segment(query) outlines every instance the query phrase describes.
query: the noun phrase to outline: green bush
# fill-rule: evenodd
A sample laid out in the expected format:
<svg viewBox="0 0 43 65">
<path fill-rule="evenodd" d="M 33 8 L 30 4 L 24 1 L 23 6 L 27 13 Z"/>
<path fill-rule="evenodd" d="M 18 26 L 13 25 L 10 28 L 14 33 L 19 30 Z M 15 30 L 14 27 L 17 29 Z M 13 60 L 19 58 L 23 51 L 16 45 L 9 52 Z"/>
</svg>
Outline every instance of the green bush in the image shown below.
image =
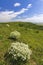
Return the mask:
<svg viewBox="0 0 43 65">
<path fill-rule="evenodd" d="M 37 33 L 39 33 L 38 29 L 36 32 Z"/>
</svg>

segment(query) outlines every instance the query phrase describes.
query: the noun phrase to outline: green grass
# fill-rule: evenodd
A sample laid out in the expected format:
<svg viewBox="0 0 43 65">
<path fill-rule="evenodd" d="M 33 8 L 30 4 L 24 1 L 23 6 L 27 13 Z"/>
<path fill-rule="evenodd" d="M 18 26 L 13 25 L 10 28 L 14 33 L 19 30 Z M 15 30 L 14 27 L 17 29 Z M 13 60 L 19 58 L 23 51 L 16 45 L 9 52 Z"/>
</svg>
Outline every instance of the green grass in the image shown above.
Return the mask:
<svg viewBox="0 0 43 65">
<path fill-rule="evenodd" d="M 8 49 L 11 43 L 15 41 L 10 41 L 12 40 L 8 39 L 10 33 L 15 30 L 19 31 L 21 34 L 21 36 L 20 41 L 24 42 L 29 45 L 29 47 L 32 51 L 32 53 L 31 58 L 29 62 L 31 63 L 29 64 L 28 62 L 27 65 L 43 65 L 43 26 L 39 26 L 31 23 L 27 23 L 17 22 L 13 23 L 15 22 L 11 23 L 0 23 L 0 65 L 6 65 L 4 61 L 4 55 Z M 11 26 L 7 27 L 7 25 L 8 24 Z"/>
</svg>

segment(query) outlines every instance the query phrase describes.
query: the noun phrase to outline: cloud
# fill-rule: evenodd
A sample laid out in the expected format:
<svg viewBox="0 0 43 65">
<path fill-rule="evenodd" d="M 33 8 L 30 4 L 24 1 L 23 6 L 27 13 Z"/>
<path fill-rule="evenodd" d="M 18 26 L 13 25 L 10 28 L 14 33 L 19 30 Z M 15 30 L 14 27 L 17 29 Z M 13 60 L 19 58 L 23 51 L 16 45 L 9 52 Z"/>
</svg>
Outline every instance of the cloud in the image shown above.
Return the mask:
<svg viewBox="0 0 43 65">
<path fill-rule="evenodd" d="M 16 7 L 22 5 L 19 3 L 15 3 L 14 6 Z"/>
<path fill-rule="evenodd" d="M 20 11 L 15 13 L 16 14 L 21 14 L 25 12 L 25 11 L 29 9 L 24 8 L 23 7 Z"/>
<path fill-rule="evenodd" d="M 1 11 L 0 14 L 0 22 L 11 21 L 13 21 L 11 20 L 15 18 L 19 15 L 22 14 L 28 10 L 30 8 L 25 7 L 27 8 L 22 8 L 21 10 L 17 12 L 11 11 L 6 11 L 8 10 L 4 11 Z M 29 6 L 30 6 L 30 5 L 29 4 Z"/>
<path fill-rule="evenodd" d="M 39 23 L 43 23 L 43 14 L 40 14 L 34 15 L 31 17 L 25 17 L 23 18 L 19 17 L 18 19 L 14 19 L 14 20 L 12 19 L 23 13 L 28 9 L 23 8 L 23 10 L 22 8 L 19 12 L 9 11 L 4 11 L 0 12 L 0 22 L 4 22 L 13 21 L 17 21 L 28 22 Z"/>
<path fill-rule="evenodd" d="M 32 6 L 32 4 L 28 4 L 27 8 L 31 8 Z"/>
<path fill-rule="evenodd" d="M 24 19 L 18 19 L 18 21 L 30 22 L 37 23 L 43 23 L 43 14 L 37 14 L 39 15 L 35 15 L 31 17 L 28 17 Z"/>
<path fill-rule="evenodd" d="M 43 14 L 37 14 L 39 15 L 35 15 L 29 18 L 26 18 L 25 21 L 30 21 L 36 23 L 38 23 L 43 22 Z"/>
<path fill-rule="evenodd" d="M 9 21 L 12 17 L 13 16 L 9 15 L 15 13 L 12 11 L 3 11 L 1 12 L 0 13 L 0 21 Z"/>
<path fill-rule="evenodd" d="M 1 22 L 6 21 L 11 21 L 11 19 L 12 19 L 25 12 L 27 9 L 23 8 L 21 10 L 17 12 L 11 11 L 4 11 L 0 12 L 0 21 L 3 21 Z"/>
</svg>

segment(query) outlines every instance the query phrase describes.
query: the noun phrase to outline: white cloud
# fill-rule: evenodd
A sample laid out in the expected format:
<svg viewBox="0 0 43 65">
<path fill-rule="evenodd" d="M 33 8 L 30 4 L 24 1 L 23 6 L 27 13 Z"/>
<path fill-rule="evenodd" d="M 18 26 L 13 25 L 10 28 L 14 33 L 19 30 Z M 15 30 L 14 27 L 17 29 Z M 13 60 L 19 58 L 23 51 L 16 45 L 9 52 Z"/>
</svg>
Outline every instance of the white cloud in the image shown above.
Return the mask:
<svg viewBox="0 0 43 65">
<path fill-rule="evenodd" d="M 1 11 L 0 14 L 0 22 L 7 22 L 5 21 L 9 22 L 7 21 L 12 21 L 12 19 L 23 13 L 28 10 L 28 9 L 32 7 L 32 4 L 28 4 L 26 8 L 22 8 L 21 10 L 17 12 L 11 11 Z M 20 19 L 22 18 L 20 16 L 17 20 L 16 18 L 16 21 L 22 21 L 27 22 L 25 21 L 30 22 L 38 23 L 43 22 L 43 14 L 37 14 L 39 15 L 34 15 L 31 17 L 24 17 L 24 19 Z M 1 8 L 0 7 L 0 9 L 1 9 Z"/>
<path fill-rule="evenodd" d="M 32 6 L 32 4 L 28 4 L 27 8 L 31 8 Z"/>
<path fill-rule="evenodd" d="M 4 11 L 0 12 L 0 21 L 11 21 L 12 18 L 14 18 L 19 15 L 25 12 L 27 9 L 23 8 L 21 10 L 17 12 L 11 11 Z"/>
<path fill-rule="evenodd" d="M 0 12 L 0 22 L 3 21 L 1 22 L 5 22 L 8 21 L 6 22 L 11 21 L 15 21 L 13 20 L 12 19 L 25 12 L 27 9 L 24 8 L 22 9 L 18 12 L 10 11 L 4 11 Z M 15 20 L 18 21 L 22 21 L 27 22 L 40 23 L 42 22 L 43 24 L 43 14 L 37 14 L 39 15 L 34 15 L 31 17 L 25 17 L 22 19 L 21 17 Z"/>
<path fill-rule="evenodd" d="M 29 18 L 24 19 L 27 21 L 30 21 L 36 23 L 38 23 L 43 22 L 43 14 L 37 14 L 39 15 L 35 15 Z"/>
<path fill-rule="evenodd" d="M 21 21 L 28 22 L 39 23 L 43 23 L 43 14 L 37 14 L 39 15 L 35 15 L 31 17 L 23 19 L 19 19 L 16 21 Z"/>
<path fill-rule="evenodd" d="M 7 21 L 12 21 L 12 19 L 16 17 L 21 14 L 22 14 L 29 9 L 29 8 L 25 7 L 27 8 L 22 8 L 21 10 L 17 12 L 11 11 L 6 11 L 8 10 L 4 11 L 1 11 L 0 14 L 0 21 L 3 21 L 1 22 L 5 21 L 4 22 Z M 29 6 L 30 7 L 30 3 Z"/>
<path fill-rule="evenodd" d="M 22 5 L 19 3 L 15 3 L 14 6 L 16 7 Z"/>
</svg>

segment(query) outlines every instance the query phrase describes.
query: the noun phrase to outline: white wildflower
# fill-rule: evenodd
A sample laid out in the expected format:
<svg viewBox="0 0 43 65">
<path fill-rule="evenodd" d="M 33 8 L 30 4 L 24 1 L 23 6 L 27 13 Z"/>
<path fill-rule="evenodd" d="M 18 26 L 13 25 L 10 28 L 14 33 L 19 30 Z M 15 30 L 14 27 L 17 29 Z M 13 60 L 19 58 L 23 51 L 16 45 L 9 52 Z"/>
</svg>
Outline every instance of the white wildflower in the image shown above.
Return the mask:
<svg viewBox="0 0 43 65">
<path fill-rule="evenodd" d="M 16 42 L 14 43 L 12 43 L 10 49 L 12 51 L 8 51 L 14 56 L 14 59 L 18 59 L 16 58 L 21 57 L 21 58 L 24 62 L 27 58 L 27 60 L 30 59 L 30 54 L 31 56 L 32 52 L 29 48 L 28 45 L 24 44 L 25 43 Z"/>
<path fill-rule="evenodd" d="M 20 37 L 20 33 L 18 31 L 14 31 L 10 33 L 10 37 L 13 38 L 19 39 L 18 38 Z"/>
<path fill-rule="evenodd" d="M 7 24 L 5 25 L 8 27 L 11 25 Z"/>
</svg>

